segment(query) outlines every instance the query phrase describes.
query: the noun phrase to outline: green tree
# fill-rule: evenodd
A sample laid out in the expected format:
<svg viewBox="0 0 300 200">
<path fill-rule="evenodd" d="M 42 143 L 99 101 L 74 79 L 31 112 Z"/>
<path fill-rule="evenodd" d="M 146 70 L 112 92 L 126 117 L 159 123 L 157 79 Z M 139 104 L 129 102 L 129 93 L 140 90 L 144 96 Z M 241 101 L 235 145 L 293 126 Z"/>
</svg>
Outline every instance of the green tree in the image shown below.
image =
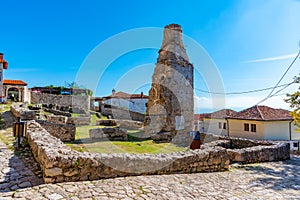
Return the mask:
<svg viewBox="0 0 300 200">
<path fill-rule="evenodd" d="M 78 83 L 74 82 L 72 82 L 70 83 L 66 82 L 67 87 L 70 88 L 76 89 L 80 89 L 83 88 L 78 85 Z"/>
<path fill-rule="evenodd" d="M 286 97 L 285 102 L 289 103 L 291 108 L 294 110 L 291 113 L 292 117 L 293 116 L 295 124 L 300 128 L 300 87 L 298 87 L 298 90 L 291 94 L 287 94 L 287 99 Z M 294 78 L 294 82 L 298 84 L 300 84 L 300 76 L 295 76 Z"/>
</svg>

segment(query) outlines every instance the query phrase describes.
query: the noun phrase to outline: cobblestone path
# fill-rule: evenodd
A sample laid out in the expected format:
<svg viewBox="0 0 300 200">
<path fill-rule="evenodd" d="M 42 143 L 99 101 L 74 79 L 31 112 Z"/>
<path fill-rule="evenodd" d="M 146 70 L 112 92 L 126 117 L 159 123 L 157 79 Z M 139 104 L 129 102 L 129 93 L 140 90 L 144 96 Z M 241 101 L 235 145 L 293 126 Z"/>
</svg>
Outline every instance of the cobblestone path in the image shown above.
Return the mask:
<svg viewBox="0 0 300 200">
<path fill-rule="evenodd" d="M 211 173 L 183 174 L 128 177 L 101 180 L 97 181 L 74 182 L 54 184 L 43 184 L 40 172 L 32 159 L 31 155 L 17 156 L 0 141 L 0 199 L 22 199 L 26 200 L 47 199 L 53 200 L 68 199 L 163 199 L 262 199 L 300 199 L 300 157 L 294 157 L 290 160 L 282 162 L 275 162 L 245 165 L 234 165 L 229 172 Z"/>
</svg>

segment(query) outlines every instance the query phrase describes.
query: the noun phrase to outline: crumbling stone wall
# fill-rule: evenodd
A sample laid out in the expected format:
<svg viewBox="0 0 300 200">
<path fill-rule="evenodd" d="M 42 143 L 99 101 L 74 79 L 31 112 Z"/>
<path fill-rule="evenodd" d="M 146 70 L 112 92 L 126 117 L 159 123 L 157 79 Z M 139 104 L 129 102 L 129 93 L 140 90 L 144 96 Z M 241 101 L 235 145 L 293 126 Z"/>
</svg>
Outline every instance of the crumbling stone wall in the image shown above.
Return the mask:
<svg viewBox="0 0 300 200">
<path fill-rule="evenodd" d="M 89 137 L 92 139 L 101 139 L 118 140 L 123 140 L 123 141 L 127 140 L 127 130 L 122 128 L 114 128 L 108 127 L 110 128 L 98 128 L 90 129 L 89 132 Z"/>
<path fill-rule="evenodd" d="M 130 120 L 139 121 L 143 122 L 145 118 L 145 114 L 144 114 L 137 112 L 131 111 L 126 109 L 113 106 L 110 108 L 106 108 L 102 109 L 101 115 L 102 114 L 104 116 L 108 116 L 114 118 L 112 119 L 117 119 Z"/>
<path fill-rule="evenodd" d="M 193 91 L 194 83 L 193 76 L 194 66 L 190 63 L 182 41 L 182 30 L 180 25 L 172 24 L 165 27 L 163 42 L 160 50 L 152 80 L 152 85 L 149 94 L 149 98 L 145 122 L 145 132 L 152 135 L 159 134 L 154 136 L 158 141 L 160 136 L 162 139 L 169 138 L 176 144 L 182 146 L 189 146 L 189 132 L 193 130 L 194 102 L 194 95 Z M 165 134 L 172 137 L 168 137 L 163 134 Z"/>
<path fill-rule="evenodd" d="M 36 119 L 36 115 L 35 111 L 31 110 L 29 110 L 26 108 L 26 104 L 13 104 L 10 108 L 11 113 L 15 116 L 14 117 L 18 118 L 19 116 L 21 119 L 22 120 L 32 120 Z"/>
<path fill-rule="evenodd" d="M 59 124 L 66 124 L 68 119 L 68 117 L 60 115 L 48 115 L 47 118 L 47 122 Z"/>
<path fill-rule="evenodd" d="M 260 143 L 260 141 L 246 140 L 241 140 L 241 142 L 236 142 L 239 140 L 236 138 L 228 138 L 225 140 L 220 140 L 205 144 L 200 148 L 205 148 L 208 146 L 221 146 L 227 149 L 228 154 L 232 163 L 237 162 L 245 164 L 250 163 L 266 162 L 284 160 L 290 159 L 290 148 L 288 143 L 276 142 L 273 143 L 265 142 Z M 242 148 L 246 145 L 249 147 Z M 256 141 L 258 143 L 254 145 Z M 239 147 L 239 143 L 241 146 Z"/>
<path fill-rule="evenodd" d="M 31 103 L 34 104 L 44 104 L 51 105 L 49 104 L 55 105 L 61 107 L 69 106 L 73 108 L 74 110 L 77 108 L 87 111 L 90 109 L 90 97 L 88 96 L 68 95 L 62 95 L 46 94 L 44 93 L 40 94 L 33 92 L 31 92 Z"/>
<path fill-rule="evenodd" d="M 79 116 L 77 117 L 70 117 L 67 119 L 67 123 L 76 125 L 77 126 L 81 126 L 90 125 L 91 121 L 91 117 L 89 116 Z"/>
<path fill-rule="evenodd" d="M 121 128 L 132 129 L 138 129 L 142 128 L 143 124 L 142 122 L 138 121 L 128 120 L 112 119 L 101 119 L 96 121 L 96 125 L 105 126 L 117 126 Z"/>
<path fill-rule="evenodd" d="M 76 126 L 71 124 L 66 124 L 49 122 L 41 120 L 36 121 L 49 133 L 53 136 L 60 139 L 61 141 L 66 142 L 70 142 L 75 140 L 76 130 Z"/>
<path fill-rule="evenodd" d="M 57 138 L 51 135 L 36 122 L 30 121 L 28 124 L 28 131 L 26 136 L 34 156 L 43 171 L 43 175 L 45 183 L 53 183 L 71 181 L 98 180 L 97 179 L 125 176 L 153 174 L 187 173 L 196 172 L 212 172 L 228 170 L 230 162 L 235 162 L 235 161 L 247 163 L 261 161 L 272 161 L 289 159 L 289 144 L 283 143 L 272 143 L 268 146 L 255 146 L 242 149 L 227 149 L 223 147 L 230 147 L 231 140 L 222 140 L 216 141 L 202 145 L 200 149 L 194 150 L 155 155 L 149 154 L 107 154 L 91 153 L 85 152 L 83 153 L 72 150 Z"/>
<path fill-rule="evenodd" d="M 44 109 L 44 110 L 51 113 L 55 115 L 62 115 L 67 117 L 71 117 L 73 115 L 69 112 L 63 111 L 53 109 L 45 108 Z"/>
<path fill-rule="evenodd" d="M 69 181 L 98 180 L 96 179 L 124 176 L 152 174 L 189 173 L 194 172 L 211 172 L 228 170 L 230 161 L 226 149 L 217 146 L 199 150 L 178 152 L 167 154 L 160 154 L 156 155 L 148 154 L 115 154 L 83 153 L 75 151 L 66 146 L 57 138 L 51 135 L 36 122 L 32 121 L 28 123 L 28 130 L 27 139 L 35 158 L 42 168 L 44 179 L 46 183 L 53 183 Z"/>
</svg>

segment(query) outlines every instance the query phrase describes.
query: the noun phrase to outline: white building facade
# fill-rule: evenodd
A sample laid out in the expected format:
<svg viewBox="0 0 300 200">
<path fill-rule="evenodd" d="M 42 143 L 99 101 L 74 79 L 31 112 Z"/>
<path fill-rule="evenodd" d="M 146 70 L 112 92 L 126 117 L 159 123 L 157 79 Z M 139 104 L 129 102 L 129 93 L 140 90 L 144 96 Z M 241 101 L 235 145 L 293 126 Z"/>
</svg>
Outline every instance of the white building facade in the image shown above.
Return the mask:
<svg viewBox="0 0 300 200">
<path fill-rule="evenodd" d="M 107 107 L 112 106 L 140 113 L 145 114 L 146 112 L 148 100 L 148 96 L 144 95 L 143 93 L 139 94 L 129 94 L 122 92 L 115 92 L 113 89 L 112 95 L 105 97 L 103 97 L 104 110 Z"/>
</svg>

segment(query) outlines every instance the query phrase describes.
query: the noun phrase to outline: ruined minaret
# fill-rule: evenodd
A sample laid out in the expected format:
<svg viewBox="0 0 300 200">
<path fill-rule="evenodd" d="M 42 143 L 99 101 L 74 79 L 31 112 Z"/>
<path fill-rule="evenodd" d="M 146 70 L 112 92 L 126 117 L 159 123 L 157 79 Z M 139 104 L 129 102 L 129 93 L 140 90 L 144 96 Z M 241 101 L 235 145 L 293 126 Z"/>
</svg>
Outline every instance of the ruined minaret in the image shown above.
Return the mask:
<svg viewBox="0 0 300 200">
<path fill-rule="evenodd" d="M 4 97 L 3 85 L 4 69 L 7 69 L 8 65 L 8 62 L 4 60 L 4 54 L 2 53 L 0 53 L 0 101 L 2 101 Z"/>
<path fill-rule="evenodd" d="M 174 24 L 169 24 L 164 29 L 164 36 L 163 40 L 152 79 L 152 85 L 149 94 L 149 98 L 145 122 L 145 130 L 146 134 L 150 134 L 153 140 L 158 141 L 170 141 L 181 146 L 189 146 L 189 132 L 193 130 L 194 111 L 193 88 L 193 65 L 190 63 L 183 44 L 182 37 L 182 30 L 180 25 Z"/>
</svg>

